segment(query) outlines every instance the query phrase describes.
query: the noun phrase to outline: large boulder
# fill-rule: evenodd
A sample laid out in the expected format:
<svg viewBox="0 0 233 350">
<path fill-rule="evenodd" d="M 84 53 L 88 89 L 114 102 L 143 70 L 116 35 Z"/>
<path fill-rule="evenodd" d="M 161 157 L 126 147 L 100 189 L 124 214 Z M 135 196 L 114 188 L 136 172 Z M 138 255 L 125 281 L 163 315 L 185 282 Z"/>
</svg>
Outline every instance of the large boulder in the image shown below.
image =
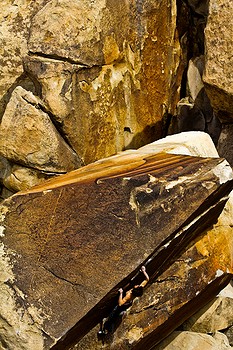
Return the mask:
<svg viewBox="0 0 233 350">
<path fill-rule="evenodd" d="M 231 279 L 233 271 L 231 261 L 230 261 L 233 248 L 232 230 L 225 231 L 215 227 L 212 229 L 207 229 L 197 241 L 188 249 L 161 275 L 154 281 L 148 287 L 141 298 L 134 303 L 121 324 L 110 339 L 106 339 L 106 344 L 105 349 L 117 350 L 118 349 L 132 349 L 136 350 L 147 349 L 151 349 L 163 339 L 183 323 L 187 318 L 213 298 Z M 94 349 L 98 350 L 102 349 L 102 344 L 98 340 L 96 336 L 98 329 L 96 328 L 83 338 L 74 348 L 76 350 L 90 350 Z M 228 317 L 228 321 L 224 319 L 224 314 L 222 314 L 222 324 L 217 316 L 211 323 L 206 317 L 206 326 L 209 332 L 214 331 L 211 326 L 218 326 L 229 325 L 230 315 Z M 202 332 L 205 328 L 194 324 L 190 329 Z M 167 260 L 173 259 L 168 250 L 167 255 Z M 221 306 L 231 306 L 233 302 Z M 179 345 L 182 350 L 187 348 Z M 208 310 L 210 315 L 213 310 Z M 229 313 L 226 308 L 225 313 Z"/>
<path fill-rule="evenodd" d="M 205 43 L 206 47 L 205 58 L 205 62 L 204 83 L 212 106 L 218 114 L 218 116 L 223 121 L 232 121 L 233 111 L 233 89 L 232 60 L 231 48 L 233 44 L 233 27 L 232 4 L 232 0 L 210 0 L 209 5 L 209 14 L 207 24 L 205 31 Z"/>
<path fill-rule="evenodd" d="M 53 348 L 62 349 L 67 345 L 76 342 L 92 329 L 109 311 L 116 301 L 118 287 L 126 288 L 131 279 L 136 276 L 139 266 L 146 264 L 152 281 L 157 277 L 164 275 L 170 266 L 174 266 L 167 273 L 177 270 L 179 264 L 171 265 L 189 244 L 215 222 L 225 203 L 227 194 L 232 189 L 232 172 L 227 162 L 219 158 L 208 158 L 153 152 L 154 143 L 151 148 L 124 152 L 114 157 L 107 158 L 48 181 L 28 191 L 21 192 L 6 200 L 1 207 L 1 262 L 4 273 L 1 278 L 1 288 L 0 309 L 3 316 L 2 326 L 4 331 L 1 337 L 8 348 L 37 350 Z M 210 296 L 216 293 L 231 277 L 231 266 L 229 258 L 230 244 L 225 249 L 221 259 L 218 259 L 218 246 L 213 251 L 213 245 L 216 241 L 223 243 L 225 235 L 213 235 L 213 239 L 202 241 L 192 249 L 192 258 L 197 261 L 201 272 L 193 275 L 191 292 L 187 294 L 184 289 L 184 301 L 193 298 L 200 301 L 198 308 L 203 301 L 206 286 Z M 174 298 L 174 309 L 179 314 L 180 307 L 175 302 L 179 299 L 179 288 L 188 284 L 188 280 L 178 286 L 176 290 L 178 299 Z M 155 293 L 161 292 L 162 276 L 160 282 L 154 284 Z M 206 256 L 210 248 L 215 254 Z M 148 292 L 145 300 L 147 305 L 149 296 Z M 7 298 L 8 308 L 5 308 Z"/>
<path fill-rule="evenodd" d="M 33 89 L 33 83 L 25 76 L 22 63 L 22 59 L 28 52 L 27 42 L 32 18 L 49 0 L 17 0 L 17 2 L 13 2 L 10 0 L 1 0 L 0 25 L 0 102 L 0 119 L 1 117 L 12 90 L 17 84 L 22 84 Z"/>
<path fill-rule="evenodd" d="M 194 315 L 183 325 L 183 329 L 195 332 L 206 333 L 214 333 L 215 331 L 219 331 L 224 330 L 228 328 L 233 325 L 233 315 L 232 311 L 233 303 L 233 298 L 219 296 L 214 299 L 202 309 Z"/>
<path fill-rule="evenodd" d="M 76 154 L 65 141 L 55 127 L 46 111 L 44 111 L 42 104 L 39 99 L 34 96 L 29 92 L 18 86 L 14 91 L 6 109 L 0 125 L 0 154 L 6 158 L 16 163 L 39 170 L 56 173 L 63 173 L 77 168 L 81 166 L 81 162 L 79 158 Z"/>
<path fill-rule="evenodd" d="M 102 0 L 91 2 L 87 0 L 75 1 L 62 0 L 58 2 L 52 0 L 35 15 L 32 22 L 28 46 L 30 51 L 24 62 L 25 71 L 40 88 L 41 97 L 60 123 L 63 131 L 73 148 L 85 162 L 89 163 L 130 147 L 137 148 L 162 136 L 162 124 L 161 120 L 164 113 L 164 107 L 169 109 L 171 104 L 170 93 L 173 89 L 173 103 L 178 97 L 178 89 L 179 83 L 175 84 L 176 80 L 181 80 L 182 73 L 176 75 L 180 60 L 179 42 L 175 34 L 176 20 L 176 4 L 172 1 L 165 1 L 155 2 L 151 0 L 147 0 L 139 4 L 135 1 L 128 3 L 122 0 L 116 1 L 110 1 Z"/>
</svg>

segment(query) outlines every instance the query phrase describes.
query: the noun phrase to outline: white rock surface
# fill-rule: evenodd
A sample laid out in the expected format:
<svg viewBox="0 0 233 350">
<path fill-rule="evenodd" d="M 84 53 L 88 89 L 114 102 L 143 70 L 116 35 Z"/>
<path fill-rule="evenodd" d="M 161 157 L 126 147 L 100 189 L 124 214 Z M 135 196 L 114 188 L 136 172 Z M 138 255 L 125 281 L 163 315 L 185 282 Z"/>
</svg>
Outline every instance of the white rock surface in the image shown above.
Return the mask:
<svg viewBox="0 0 233 350">
<path fill-rule="evenodd" d="M 195 156 L 204 157 L 215 157 L 213 158 L 219 157 L 218 153 L 213 142 L 211 138 L 207 133 L 198 131 L 190 131 L 188 132 L 184 132 L 166 137 L 150 144 L 140 148 L 139 151 L 141 152 L 145 151 L 147 153 L 151 151 L 151 153 L 158 152 L 164 152 L 174 154 L 179 154 Z"/>
</svg>

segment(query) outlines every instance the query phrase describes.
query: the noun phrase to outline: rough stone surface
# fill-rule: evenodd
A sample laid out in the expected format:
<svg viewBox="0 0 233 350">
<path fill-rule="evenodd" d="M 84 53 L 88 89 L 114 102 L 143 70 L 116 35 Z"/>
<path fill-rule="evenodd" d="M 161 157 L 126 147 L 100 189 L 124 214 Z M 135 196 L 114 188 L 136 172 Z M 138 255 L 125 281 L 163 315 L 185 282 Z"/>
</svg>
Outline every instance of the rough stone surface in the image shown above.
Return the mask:
<svg viewBox="0 0 233 350">
<path fill-rule="evenodd" d="M 232 311 L 233 305 L 233 299 L 225 297 L 217 297 L 203 308 L 203 309 L 198 312 L 192 317 L 183 325 L 183 329 L 195 332 L 206 333 L 213 333 L 218 330 L 218 331 L 223 330 L 233 325 L 233 315 Z"/>
<path fill-rule="evenodd" d="M 233 124 L 223 124 L 220 136 L 218 141 L 217 148 L 218 151 L 220 156 L 226 158 L 231 165 L 232 167 L 233 165 L 233 146 L 232 142 L 233 132 Z"/>
<path fill-rule="evenodd" d="M 161 137 L 161 119 L 164 112 L 163 106 L 169 109 L 171 102 L 169 95 L 173 85 L 177 91 L 179 85 L 175 84 L 176 76 L 180 58 L 178 39 L 175 35 L 176 5 L 173 1 L 162 1 L 158 3 L 150 0 L 141 2 L 109 1 L 104 0 L 92 2 L 86 0 L 70 2 L 66 0 L 60 1 L 51 1 L 39 11 L 33 19 L 29 41 L 30 58 L 25 60 L 25 70 L 31 77 L 35 81 L 41 85 L 42 97 L 52 111 L 62 123 L 62 130 L 72 146 L 86 163 L 114 154 L 118 151 L 130 147 L 137 148 L 143 145 Z M 173 90 L 175 101 L 179 92 Z M 59 94 L 57 108 L 54 101 Z"/>
<path fill-rule="evenodd" d="M 17 191 L 27 190 L 32 187 L 41 183 L 48 179 L 53 175 L 51 174 L 49 175 L 45 173 L 38 171 L 34 169 L 23 167 L 18 165 L 14 165 L 12 166 L 11 166 L 8 173 L 4 175 L 3 184 L 4 186 L 13 192 L 19 192 Z"/>
<path fill-rule="evenodd" d="M 233 346 L 233 326 L 232 326 L 228 328 L 224 333 L 227 337 L 230 345 Z"/>
<path fill-rule="evenodd" d="M 21 84 L 32 87 L 33 85 L 26 77 L 23 71 L 22 59 L 28 51 L 27 44 L 29 30 L 31 23 L 31 19 L 35 13 L 41 9 L 49 0 L 19 0 L 15 1 L 7 0 L 1 0 L 0 25 L 0 117 L 1 117 L 4 109 L 9 97 L 8 90 L 14 88 L 17 84 Z"/>
<path fill-rule="evenodd" d="M 203 72 L 204 68 L 204 57 L 203 55 L 201 56 L 196 58 L 189 61 L 189 64 L 187 74 L 187 86 L 188 92 L 191 97 L 194 102 L 200 92 L 204 87 L 204 85 L 202 79 Z"/>
<path fill-rule="evenodd" d="M 57 173 L 63 173 L 74 169 L 80 167 L 81 163 L 78 157 L 66 143 L 57 131 L 46 112 L 44 112 L 39 99 L 34 96 L 29 92 L 18 86 L 14 91 L 7 107 L 0 125 L 0 154 L 11 161 L 40 170 Z"/>
<path fill-rule="evenodd" d="M 57 349 L 64 348 L 64 342 L 71 342 L 82 336 L 97 324 L 113 303 L 119 287 L 124 287 L 135 274 L 139 265 L 144 263 L 154 253 L 149 271 L 151 276 L 162 273 L 170 264 L 166 257 L 169 251 L 173 259 L 185 245 L 214 221 L 222 209 L 224 203 L 221 199 L 231 188 L 232 171 L 224 160 L 217 158 L 202 158 L 178 155 L 161 154 L 149 155 L 134 153 L 106 159 L 48 181 L 30 191 L 22 192 L 5 201 L 1 208 L 3 212 L 2 225 L 2 241 L 4 245 L 4 262 L 12 272 L 11 280 L 4 278 L 2 282 L 10 294 L 15 293 L 15 298 L 11 303 L 11 307 L 16 309 L 12 326 L 6 327 L 3 339 L 8 339 L 9 333 L 12 342 L 20 342 L 20 337 L 17 333 L 18 323 L 24 327 L 24 320 L 19 319 L 19 315 L 25 307 L 25 315 L 30 315 L 35 321 L 33 327 L 38 327 L 37 334 L 45 334 L 40 340 L 43 344 L 36 349 L 49 348 L 58 341 Z M 227 253 L 216 264 L 212 262 L 214 268 L 223 262 L 228 267 Z M 24 332 L 29 332 L 27 319 Z M 20 307 L 16 307 L 17 300 L 21 300 Z M 208 274 L 208 282 L 213 278 Z M 30 310 L 33 304 L 33 314 Z"/>
<path fill-rule="evenodd" d="M 207 24 L 205 31 L 206 54 L 204 78 L 205 86 L 213 108 L 218 112 L 218 116 L 223 120 L 232 120 L 233 112 L 233 78 L 232 67 L 233 61 L 230 47 L 231 48 L 233 44 L 233 18 L 232 14 L 233 10 L 233 4 L 231 0 L 226 1 L 224 0 L 210 0 L 209 5 L 209 14 Z"/>
<path fill-rule="evenodd" d="M 185 131 L 198 130 L 207 132 L 211 137 L 215 144 L 217 144 L 221 130 L 221 124 L 214 112 L 207 94 L 205 90 L 202 78 L 205 64 L 205 57 L 202 55 L 190 60 L 189 63 L 187 72 L 186 97 L 181 99 L 178 103 L 176 109 L 176 114 L 173 116 L 171 124 L 169 128 L 169 134 L 178 133 Z"/>
<path fill-rule="evenodd" d="M 226 337 L 223 333 L 218 332 L 212 336 L 206 334 L 191 332 L 180 332 L 176 331 L 169 337 L 159 345 L 151 349 L 154 350 L 210 350 L 223 350 L 232 349 Z"/>
<path fill-rule="evenodd" d="M 20 85 L 41 98 L 59 125 L 61 131 L 72 147 L 86 164 L 113 154 L 129 147 L 137 148 L 162 136 L 162 116 L 173 108 L 179 97 L 179 87 L 184 66 L 181 67 L 181 52 L 176 27 L 176 5 L 173 0 L 156 2 L 151 0 L 126 2 L 122 0 L 117 1 L 107 0 L 76 0 L 71 2 L 67 0 L 24 1 L 20 0 L 13 4 L 8 0 L 4 0 L 2 6 L 3 15 L 0 19 L 3 52 L 1 57 L 3 74 L 0 78 L 1 116 L 15 87 Z"/>
<path fill-rule="evenodd" d="M 83 338 L 74 348 L 79 350 L 83 349 L 87 350 L 96 349 L 151 349 L 164 338 L 181 324 L 194 310 L 213 298 L 217 290 L 221 290 L 224 284 L 225 277 L 228 281 L 232 278 L 232 274 L 227 276 L 227 271 L 232 273 L 231 258 L 233 246 L 232 232 L 221 230 L 215 226 L 213 229 L 209 229 L 188 249 L 174 263 L 147 288 L 142 297 L 135 302 L 112 337 L 103 344 L 96 339 L 97 328 Z"/>
</svg>

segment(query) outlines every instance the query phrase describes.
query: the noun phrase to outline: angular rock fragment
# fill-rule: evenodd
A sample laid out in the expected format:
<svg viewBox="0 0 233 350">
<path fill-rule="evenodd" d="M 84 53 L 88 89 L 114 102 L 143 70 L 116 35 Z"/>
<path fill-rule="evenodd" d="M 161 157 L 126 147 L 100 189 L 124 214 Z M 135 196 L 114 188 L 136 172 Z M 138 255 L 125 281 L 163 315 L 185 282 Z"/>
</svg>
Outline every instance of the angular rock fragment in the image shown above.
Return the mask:
<svg viewBox="0 0 233 350">
<path fill-rule="evenodd" d="M 213 108 L 218 113 L 218 117 L 223 121 L 231 121 L 233 113 L 233 87 L 232 64 L 232 57 L 231 48 L 233 44 L 233 28 L 232 5 L 232 0 L 210 0 L 209 5 L 209 14 L 207 24 L 205 31 L 206 59 L 205 65 L 204 80 L 205 86 Z"/>
<path fill-rule="evenodd" d="M 37 170 L 21 166 L 16 165 L 12 165 L 11 169 L 10 170 L 6 175 L 3 180 L 3 182 L 4 186 L 13 192 L 19 192 L 17 191 L 27 190 L 32 187 L 41 183 L 53 176 L 54 176 L 54 174 L 50 174 L 50 175 Z"/>
<path fill-rule="evenodd" d="M 213 333 L 216 331 L 220 331 L 228 328 L 233 325 L 233 315 L 232 311 L 233 307 L 233 298 L 223 297 L 216 297 L 202 309 L 196 313 L 191 318 L 187 320 L 182 327 L 183 329 L 195 332 L 208 333 Z"/>
<path fill-rule="evenodd" d="M 79 66 L 71 63 L 42 57 L 37 57 L 25 56 L 23 61 L 24 65 L 24 69 L 31 77 L 38 89 L 38 93 L 46 106 L 58 123 L 62 125 L 67 122 L 66 118 L 71 119 L 71 115 L 75 112 L 75 107 L 80 108 L 80 106 L 75 106 L 74 85 L 75 79 L 75 72 L 79 70 Z"/>
<path fill-rule="evenodd" d="M 95 326 L 114 304 L 118 288 L 127 286 L 131 278 L 135 277 L 138 267 L 150 260 L 148 268 L 151 278 L 161 275 L 190 242 L 216 221 L 225 203 L 225 197 L 232 187 L 232 172 L 226 161 L 218 158 L 202 158 L 162 153 L 154 154 L 134 151 L 106 159 L 48 181 L 30 191 L 22 192 L 5 201 L 1 208 L 2 214 L 2 262 L 9 272 L 2 280 L 2 286 L 12 297 L 10 304 L 14 320 L 6 328 L 3 338 L 9 341 L 9 334 L 12 343 L 26 338 L 32 331 L 37 334 L 41 343 L 36 350 L 53 348 L 64 349 L 66 345 L 81 339 L 91 328 Z M 15 334 L 20 324 L 23 329 L 21 337 Z M 31 328 L 29 317 L 35 320 Z M 224 279 L 228 277 L 222 267 Z M 34 349 L 29 346 L 26 342 L 25 349 Z M 19 318 L 23 311 L 25 319 Z"/>
<path fill-rule="evenodd" d="M 231 124 L 223 124 L 219 139 L 218 141 L 217 148 L 220 156 L 223 157 L 233 166 L 233 162 L 232 145 L 233 125 Z"/>
<path fill-rule="evenodd" d="M 43 109 L 43 105 L 40 100 L 27 91 L 20 87 L 16 87 L 8 104 L 0 125 L 0 154 L 11 161 L 33 168 L 49 172 L 62 173 L 72 170 L 81 166 L 81 162 L 78 156 L 68 145 L 60 135 L 53 124 L 48 114 Z"/>
<path fill-rule="evenodd" d="M 228 350 L 232 349 L 226 336 L 222 333 L 218 332 L 212 336 L 206 334 L 191 332 L 179 332 L 177 331 L 172 333 L 172 335 L 159 345 L 154 347 L 152 350 L 194 350 L 198 349 L 209 350 Z"/>
</svg>

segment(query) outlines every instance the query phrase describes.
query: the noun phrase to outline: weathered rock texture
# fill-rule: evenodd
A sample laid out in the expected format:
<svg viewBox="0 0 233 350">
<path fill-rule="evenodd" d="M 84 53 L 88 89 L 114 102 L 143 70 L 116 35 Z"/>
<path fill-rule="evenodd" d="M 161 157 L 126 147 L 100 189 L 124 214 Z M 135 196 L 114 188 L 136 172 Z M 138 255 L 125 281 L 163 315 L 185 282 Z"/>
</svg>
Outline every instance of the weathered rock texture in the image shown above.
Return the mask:
<svg viewBox="0 0 233 350">
<path fill-rule="evenodd" d="M 232 166 L 233 162 L 233 146 L 232 142 L 233 128 L 233 124 L 229 123 L 231 124 L 223 124 L 220 136 L 218 142 L 217 146 L 219 155 L 222 156 L 224 156 Z"/>
<path fill-rule="evenodd" d="M 225 203 L 225 197 L 232 187 L 232 173 L 230 167 L 224 160 L 217 158 L 203 158 L 169 154 L 131 151 L 93 164 L 51 180 L 29 191 L 20 193 L 5 201 L 1 208 L 2 214 L 2 263 L 7 273 L 2 276 L 2 280 L 4 295 L 10 294 L 9 305 L 10 315 L 4 310 L 4 332 L 2 338 L 9 348 L 20 348 L 21 344 L 27 349 L 64 349 L 66 344 L 72 343 L 83 336 L 107 314 L 114 303 L 119 287 L 126 287 L 131 278 L 135 276 L 139 265 L 146 263 L 151 278 L 177 270 L 176 262 L 168 272 L 164 272 L 193 239 L 204 232 L 217 218 Z M 196 292 L 209 296 L 216 293 L 231 276 L 231 264 L 227 249 L 221 259 L 217 259 L 218 253 L 200 260 L 205 278 L 200 278 L 199 274 L 193 275 L 196 279 Z M 212 242 L 204 250 L 205 244 L 191 248 L 194 261 L 212 246 Z M 199 299 L 192 289 L 188 294 L 184 292 L 184 301 Z M 30 342 L 34 336 L 37 342 L 34 347 Z M 225 235 L 218 235 L 216 239 L 223 241 Z M 174 310 L 181 309 L 174 301 Z M 5 308 L 4 297 L 0 307 Z M 229 253 L 232 246 L 229 242 Z"/>
<path fill-rule="evenodd" d="M 81 163 L 78 157 L 64 141 L 54 126 L 47 113 L 40 109 L 41 103 L 39 99 L 34 97 L 31 93 L 18 86 L 14 91 L 8 104 L 0 126 L 0 154 L 11 161 L 36 169 L 56 173 L 66 172 L 74 169 L 80 167 Z"/>
<path fill-rule="evenodd" d="M 218 297 L 212 300 L 209 304 L 207 304 L 205 308 L 201 310 L 192 317 L 183 325 L 183 329 L 192 331 L 196 332 L 209 333 L 213 333 L 218 330 L 223 330 L 228 328 L 233 325 L 233 315 L 231 312 L 233 304 L 233 299 L 225 297 Z"/>
<path fill-rule="evenodd" d="M 205 85 L 213 107 L 217 112 L 219 117 L 225 122 L 229 117 L 232 118 L 233 112 L 233 77 L 232 66 L 233 60 L 231 52 L 231 48 L 233 44 L 233 6 L 232 1 L 216 0 L 210 0 L 209 5 L 209 14 L 207 24 L 205 31 L 206 55 L 205 73 L 204 76 Z"/>
<path fill-rule="evenodd" d="M 8 100 L 11 91 L 16 85 L 21 84 L 30 89 L 34 90 L 32 82 L 26 76 L 23 71 L 22 58 L 27 54 L 28 50 L 27 45 L 29 30 L 32 18 L 49 0 L 19 0 L 15 1 L 5 0 L 1 0 L 0 27 L 0 116 L 2 116 L 3 111 Z"/>
<path fill-rule="evenodd" d="M 229 344 L 227 337 L 223 334 L 219 332 L 215 333 L 213 336 L 205 334 L 200 333 L 188 332 L 180 332 L 176 331 L 174 333 L 158 346 L 154 347 L 153 350 L 195 350 L 199 349 L 212 350 L 227 350 L 233 348 Z"/>
<path fill-rule="evenodd" d="M 175 34 L 175 3 L 171 1 L 163 1 L 159 3 L 149 0 L 142 2 L 108 1 L 104 0 L 93 2 L 88 1 L 74 2 L 64 0 L 59 2 L 51 1 L 34 17 L 30 31 L 29 50 L 39 56 L 57 58 L 58 62 L 41 61 L 40 57 L 36 58 L 37 64 L 30 62 L 26 64 L 28 73 L 42 85 L 42 92 L 52 111 L 54 105 L 50 96 L 52 91 L 61 96 L 67 95 L 64 108 L 68 114 L 62 121 L 62 128 L 70 143 L 79 155 L 83 158 L 85 163 L 113 154 L 127 147 L 136 147 L 160 137 L 161 132 L 162 104 L 169 105 L 169 93 L 171 84 L 177 68 L 174 46 Z M 72 63 L 67 70 L 67 64 L 62 65 L 59 60 Z M 59 78 L 61 83 L 54 89 Z M 58 65 L 59 74 L 55 71 Z M 63 117 L 56 113 L 60 119 Z"/>
<path fill-rule="evenodd" d="M 152 283 L 138 302 L 135 302 L 122 323 L 111 338 L 106 340 L 104 345 L 98 342 L 96 335 L 97 329 L 82 339 L 75 348 L 79 350 L 83 349 L 87 350 L 96 349 L 152 349 L 154 345 L 158 343 L 192 314 L 196 307 L 201 305 L 212 299 L 218 289 L 220 290 L 225 283 L 230 280 L 231 276 L 227 272 L 229 266 L 232 272 L 230 260 L 232 253 L 232 232 L 228 232 L 220 231 L 217 227 L 212 230 L 210 228 L 196 243 L 183 254 L 179 258 L 176 262 Z M 230 241 L 230 249 L 226 248 Z M 222 252 L 225 248 L 224 258 Z M 210 324 L 209 331 L 212 331 Z"/>
<path fill-rule="evenodd" d="M 91 1 L 72 1 L 63 0 L 44 2 L 40 7 L 33 5 L 35 15 L 31 23 L 28 40 L 28 55 L 22 55 L 22 63 L 20 67 L 29 81 L 35 85 L 30 90 L 40 96 L 54 117 L 60 124 L 61 130 L 73 148 L 86 163 L 115 153 L 127 147 L 138 147 L 161 137 L 162 118 L 164 111 L 162 106 L 166 105 L 168 109 L 171 104 L 170 91 L 173 90 L 174 100 L 178 99 L 178 90 L 179 83 L 175 84 L 176 80 L 181 80 L 181 75 L 175 75 L 179 65 L 179 43 L 175 33 L 176 29 L 176 6 L 174 1 L 162 1 L 158 3 L 150 0 L 139 2 L 111 1 L 107 0 Z M 4 25 L 7 29 L 12 23 L 5 20 Z M 23 30 L 28 34 L 28 26 Z"/>
<path fill-rule="evenodd" d="M 200 159 L 180 156 L 158 155 L 164 146 L 164 139 L 151 147 L 145 146 L 137 153 L 130 151 L 110 159 L 101 161 L 36 187 L 29 193 L 27 189 L 49 177 L 72 170 L 122 150 L 139 147 L 168 134 L 191 130 L 206 131 L 217 146 L 219 154 L 233 164 L 231 128 L 232 118 L 232 0 L 163 0 L 159 1 L 89 0 L 2 0 L 1 4 L 0 23 L 0 176 L 1 200 L 20 190 L 26 191 L 5 202 L 8 212 L 0 233 L 8 250 L 1 246 L 2 262 L 2 333 L 1 346 L 5 348 L 36 349 L 49 348 L 59 340 L 61 350 L 65 341 L 72 342 L 78 332 L 80 337 L 96 324 L 95 313 L 100 318 L 111 307 L 117 287 L 126 285 L 138 266 L 152 254 L 157 259 L 150 271 L 154 278 L 173 271 L 179 264 L 178 260 L 172 264 L 164 258 L 164 251 L 170 250 L 174 259 L 183 252 L 176 250 L 180 237 L 184 237 L 180 248 L 184 249 L 193 237 L 200 234 L 215 221 L 224 204 L 221 199 L 230 189 L 230 169 L 226 162 L 219 159 Z M 170 312 L 174 301 L 172 317 L 178 317 L 196 297 L 191 293 L 178 293 L 166 305 Z M 166 152 L 178 154 L 187 151 L 199 155 L 204 142 L 200 132 L 195 141 L 196 147 L 178 142 L 166 146 Z M 211 294 L 215 285 L 214 270 L 204 267 L 212 258 L 205 256 L 202 266 L 204 277 L 201 289 L 204 293 L 209 277 L 213 278 L 209 286 Z M 126 327 L 133 338 L 128 337 L 130 344 L 137 344 L 141 336 L 146 343 L 150 337 L 137 321 L 141 332 L 132 331 L 130 323 Z M 227 235 L 230 252 L 232 231 L 228 222 L 225 228 L 218 227 L 220 242 Z M 102 286 L 103 272 L 103 254 L 107 256 L 107 272 L 110 286 Z M 114 343 L 120 345 L 124 330 L 120 329 Z M 150 332 L 152 340 L 160 328 L 155 323 Z M 99 262 L 101 270 L 93 276 L 93 269 Z M 165 330 L 169 333 L 172 329 L 164 317 Z M 193 272 L 191 267 L 183 262 L 180 267 Z M 153 317 L 152 307 L 142 314 Z M 124 258 L 128 267 L 127 271 L 121 272 Z M 226 253 L 224 267 L 231 265 Z M 175 304 L 179 297 L 184 297 L 181 305 Z M 112 238 L 114 233 L 118 238 L 117 245 Z M 188 275 L 184 283 L 192 285 Z M 119 267 L 118 275 L 110 269 Z M 168 227 L 162 229 L 160 225 L 165 223 Z M 160 233 L 154 237 L 154 229 Z M 136 312 L 136 320 L 142 313 Z M 218 156 L 215 149 L 212 156 Z M 222 169 L 227 172 L 220 176 Z M 195 227 L 195 217 L 199 226 Z"/>
</svg>

